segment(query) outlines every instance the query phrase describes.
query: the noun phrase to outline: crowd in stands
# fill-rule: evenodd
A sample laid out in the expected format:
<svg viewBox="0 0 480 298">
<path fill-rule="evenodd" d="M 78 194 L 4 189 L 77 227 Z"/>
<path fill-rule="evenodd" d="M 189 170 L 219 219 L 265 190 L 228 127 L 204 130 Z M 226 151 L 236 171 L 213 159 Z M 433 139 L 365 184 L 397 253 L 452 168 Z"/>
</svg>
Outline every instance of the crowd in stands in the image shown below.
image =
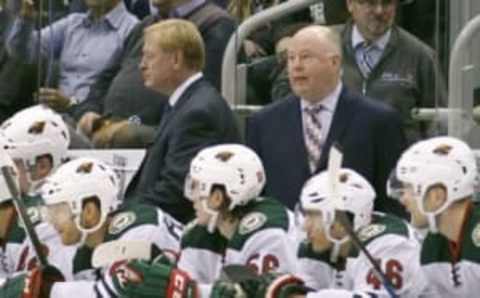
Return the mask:
<svg viewBox="0 0 480 298">
<path fill-rule="evenodd" d="M 413 108 L 443 106 L 446 101 L 445 81 L 434 51 L 427 44 L 396 24 L 406 17 L 399 13 L 413 4 L 409 1 L 388 0 L 384 1 L 366 0 L 322 1 L 306 9 L 265 25 L 244 40 L 237 61 L 248 65 L 247 104 L 267 105 L 263 110 L 247 119 L 246 132 L 241 132 L 227 107 L 212 108 L 207 101 L 220 96 L 222 57 L 228 42 L 241 22 L 256 13 L 286 1 L 132 0 L 76 0 L 66 4 L 55 3 L 55 17 L 51 12 L 53 4 L 42 7 L 31 1 L 2 0 L 0 13 L 2 25 L 0 29 L 0 116 L 5 120 L 24 107 L 39 103 L 61 114 L 69 129 L 72 148 L 148 148 L 147 156 L 128 192 L 169 210 L 162 200 L 181 201 L 181 191 L 189 161 L 198 150 L 209 144 L 228 142 L 242 142 L 241 135 L 246 136 L 246 143 L 256 150 L 266 165 L 267 183 L 265 193 L 276 197 L 289 208 L 294 208 L 301 188 L 307 177 L 326 168 L 326 153 L 332 144 L 339 144 L 348 155 L 347 164 L 361 173 L 373 184 L 381 198 L 386 197 L 384 184 L 392 167 L 404 147 L 435 133 L 427 124 L 414 121 L 410 112 Z M 145 34 L 152 28 L 170 19 L 182 19 L 192 22 L 201 34 L 204 56 L 201 68 L 190 68 L 187 77 L 180 66 L 176 65 L 169 69 L 160 64 L 156 72 L 162 72 L 171 89 L 153 88 L 147 84 L 148 52 Z M 171 128 L 165 123 L 168 114 L 176 110 L 174 97 L 176 88 L 190 88 L 189 76 L 198 75 L 211 86 L 204 91 L 195 90 L 194 100 L 203 102 L 208 113 L 177 123 Z M 332 25 L 329 34 L 313 31 L 303 41 L 297 34 L 312 24 Z M 190 46 L 172 38 L 163 47 L 167 53 Z M 305 110 L 311 104 L 321 111 L 313 117 Z M 378 200 L 377 209 L 394 211 L 395 207 L 386 206 Z M 181 207 L 174 207 L 171 212 L 176 213 Z M 308 128 L 313 123 L 313 136 Z M 40 31 L 38 20 L 44 21 Z M 185 222 L 182 214 L 178 219 Z"/>
</svg>

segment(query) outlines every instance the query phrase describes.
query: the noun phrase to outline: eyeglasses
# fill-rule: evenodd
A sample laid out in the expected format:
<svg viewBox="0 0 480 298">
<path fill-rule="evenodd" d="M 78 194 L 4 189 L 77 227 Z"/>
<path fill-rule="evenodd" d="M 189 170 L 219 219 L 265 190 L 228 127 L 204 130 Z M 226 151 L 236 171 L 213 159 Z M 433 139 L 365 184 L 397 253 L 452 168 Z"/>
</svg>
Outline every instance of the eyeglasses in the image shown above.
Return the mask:
<svg viewBox="0 0 480 298">
<path fill-rule="evenodd" d="M 379 5 L 380 5 L 383 7 L 385 7 L 393 5 L 397 3 L 397 0 L 356 0 L 356 1 L 358 4 L 370 7 L 375 7 Z"/>
</svg>

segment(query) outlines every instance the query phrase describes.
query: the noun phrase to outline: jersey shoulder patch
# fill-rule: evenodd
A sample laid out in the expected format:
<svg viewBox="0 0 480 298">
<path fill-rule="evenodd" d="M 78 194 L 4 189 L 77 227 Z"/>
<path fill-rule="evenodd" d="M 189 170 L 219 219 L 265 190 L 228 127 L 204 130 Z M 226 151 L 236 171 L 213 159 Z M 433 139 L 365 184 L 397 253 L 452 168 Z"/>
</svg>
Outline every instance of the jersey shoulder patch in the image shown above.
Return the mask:
<svg viewBox="0 0 480 298">
<path fill-rule="evenodd" d="M 256 233 L 262 230 L 272 228 L 278 228 L 287 232 L 289 225 L 289 219 L 287 211 L 279 202 L 274 199 L 268 198 L 263 198 L 252 203 L 247 210 L 246 215 L 243 216 L 228 246 L 233 249 L 240 250 L 249 238 Z"/>
<path fill-rule="evenodd" d="M 404 237 L 407 239 L 409 238 L 409 229 L 407 223 L 402 219 L 393 215 L 389 214 L 377 213 L 372 213 L 372 222 L 368 225 L 360 229 L 357 234 L 360 241 L 366 246 L 376 239 L 386 235 L 392 234 Z M 358 256 L 359 251 L 356 249 L 352 249 L 350 256 L 354 257 Z"/>
<path fill-rule="evenodd" d="M 158 216 L 157 209 L 150 206 L 145 205 L 141 204 L 130 204 L 124 206 L 114 213 L 111 217 L 105 241 L 110 241 L 119 239 L 123 234 L 131 229 L 135 228 L 140 226 L 149 224 L 158 225 Z"/>
</svg>

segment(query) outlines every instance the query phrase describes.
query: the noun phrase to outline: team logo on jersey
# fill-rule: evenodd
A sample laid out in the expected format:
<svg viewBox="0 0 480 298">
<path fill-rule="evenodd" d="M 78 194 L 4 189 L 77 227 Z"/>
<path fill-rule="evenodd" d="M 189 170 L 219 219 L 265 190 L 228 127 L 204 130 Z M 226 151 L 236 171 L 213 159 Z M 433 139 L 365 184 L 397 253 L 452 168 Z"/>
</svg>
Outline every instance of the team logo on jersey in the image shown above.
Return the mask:
<svg viewBox="0 0 480 298">
<path fill-rule="evenodd" d="M 363 242 L 369 239 L 382 233 L 386 230 L 386 226 L 381 224 L 371 224 L 361 229 L 358 235 L 359 239 Z"/>
<path fill-rule="evenodd" d="M 118 234 L 124 230 L 136 221 L 136 214 L 133 212 L 124 212 L 115 216 L 112 220 L 109 227 L 109 233 L 114 235 Z"/>
<path fill-rule="evenodd" d="M 473 230 L 472 233 L 472 240 L 473 244 L 477 247 L 480 247 L 480 224 L 479 222 Z"/>
<path fill-rule="evenodd" d="M 241 221 L 239 227 L 239 233 L 240 235 L 244 235 L 249 233 L 263 226 L 267 220 L 267 218 L 265 214 L 258 212 L 252 212 L 254 213 L 247 214 Z"/>
</svg>

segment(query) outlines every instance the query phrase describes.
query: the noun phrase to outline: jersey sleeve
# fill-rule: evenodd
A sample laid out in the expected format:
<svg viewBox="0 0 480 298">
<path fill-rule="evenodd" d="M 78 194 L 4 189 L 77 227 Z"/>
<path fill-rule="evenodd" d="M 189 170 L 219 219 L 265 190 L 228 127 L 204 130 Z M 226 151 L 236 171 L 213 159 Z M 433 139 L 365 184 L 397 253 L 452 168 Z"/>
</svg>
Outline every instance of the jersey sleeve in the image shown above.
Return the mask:
<svg viewBox="0 0 480 298">
<path fill-rule="evenodd" d="M 181 254 L 178 262 L 177 267 L 189 273 L 191 277 L 201 283 L 208 284 L 213 283 L 216 278 L 218 278 L 223 262 L 223 258 L 227 241 L 219 232 L 209 233 L 206 228 L 206 227 L 195 225 L 188 228 L 181 240 Z"/>
</svg>

